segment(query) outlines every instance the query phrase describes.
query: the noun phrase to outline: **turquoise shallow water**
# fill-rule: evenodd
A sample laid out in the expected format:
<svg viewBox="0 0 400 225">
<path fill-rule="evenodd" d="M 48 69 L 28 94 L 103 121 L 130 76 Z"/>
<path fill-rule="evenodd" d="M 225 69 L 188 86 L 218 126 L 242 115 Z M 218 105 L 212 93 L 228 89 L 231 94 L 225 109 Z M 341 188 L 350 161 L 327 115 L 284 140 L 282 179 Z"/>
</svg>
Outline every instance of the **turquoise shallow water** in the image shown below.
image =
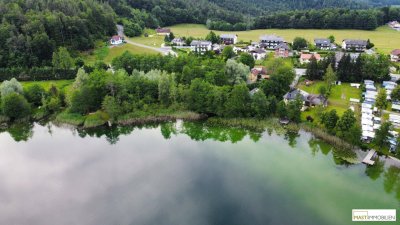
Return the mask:
<svg viewBox="0 0 400 225">
<path fill-rule="evenodd" d="M 169 123 L 138 128 L 131 127 L 85 131 L 57 127 L 50 124 L 19 127 L 0 134 L 0 224 L 97 224 L 307 224 L 351 224 L 351 209 L 400 209 L 400 169 L 379 163 L 373 167 L 367 167 L 363 164 L 349 165 L 333 155 L 331 147 L 303 132 L 296 136 L 278 135 L 274 132 L 254 133 L 239 129 L 207 127 L 200 123 Z"/>
</svg>

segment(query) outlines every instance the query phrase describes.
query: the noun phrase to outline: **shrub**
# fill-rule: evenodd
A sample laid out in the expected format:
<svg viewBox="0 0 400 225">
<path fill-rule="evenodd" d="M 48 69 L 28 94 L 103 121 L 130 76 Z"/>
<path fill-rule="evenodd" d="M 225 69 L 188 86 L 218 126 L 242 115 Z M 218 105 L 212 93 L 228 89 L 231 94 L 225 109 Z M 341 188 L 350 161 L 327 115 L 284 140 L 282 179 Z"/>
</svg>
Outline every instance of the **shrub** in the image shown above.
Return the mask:
<svg viewBox="0 0 400 225">
<path fill-rule="evenodd" d="M 29 104 L 25 98 L 21 95 L 16 93 L 12 93 L 2 98 L 2 108 L 3 114 L 11 119 L 18 119 L 23 118 L 29 116 L 31 109 Z"/>
</svg>

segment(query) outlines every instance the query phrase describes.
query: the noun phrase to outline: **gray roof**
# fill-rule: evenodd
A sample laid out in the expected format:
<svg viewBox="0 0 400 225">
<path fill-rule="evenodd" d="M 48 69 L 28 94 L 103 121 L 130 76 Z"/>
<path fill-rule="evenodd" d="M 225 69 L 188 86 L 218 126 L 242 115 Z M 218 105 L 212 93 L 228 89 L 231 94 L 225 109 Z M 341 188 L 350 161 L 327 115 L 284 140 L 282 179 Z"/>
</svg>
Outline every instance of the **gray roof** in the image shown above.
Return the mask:
<svg viewBox="0 0 400 225">
<path fill-rule="evenodd" d="M 290 49 L 287 43 L 283 43 L 279 44 L 279 45 L 274 48 L 276 49 L 281 49 L 290 50 Z"/>
<path fill-rule="evenodd" d="M 321 38 L 317 38 L 315 39 L 314 40 L 315 44 L 329 44 L 332 42 L 328 39 Z"/>
<path fill-rule="evenodd" d="M 306 101 L 313 105 L 322 105 L 326 106 L 327 104 L 327 100 L 324 96 L 320 95 L 311 94 L 306 97 Z"/>
<path fill-rule="evenodd" d="M 274 35 L 262 35 L 261 37 L 260 35 L 260 40 L 271 41 L 278 41 L 282 42 L 285 40 L 282 37 Z"/>
<path fill-rule="evenodd" d="M 360 40 L 348 39 L 344 39 L 346 40 L 342 40 L 348 45 L 367 45 L 367 41 L 365 40 Z"/>
<path fill-rule="evenodd" d="M 307 99 L 306 98 L 306 96 L 305 96 L 297 89 L 293 89 L 284 95 L 284 99 L 289 100 L 295 100 L 297 97 L 298 96 L 303 100 Z"/>
<path fill-rule="evenodd" d="M 254 53 L 262 54 L 267 52 L 265 50 L 260 48 L 257 48 L 249 52 Z"/>
<path fill-rule="evenodd" d="M 237 37 L 237 35 L 233 34 L 222 34 L 221 33 L 220 38 L 229 38 L 233 39 Z"/>
<path fill-rule="evenodd" d="M 198 40 L 194 40 L 191 42 L 191 46 L 202 46 L 207 45 L 211 45 L 213 44 L 209 41 Z"/>
</svg>

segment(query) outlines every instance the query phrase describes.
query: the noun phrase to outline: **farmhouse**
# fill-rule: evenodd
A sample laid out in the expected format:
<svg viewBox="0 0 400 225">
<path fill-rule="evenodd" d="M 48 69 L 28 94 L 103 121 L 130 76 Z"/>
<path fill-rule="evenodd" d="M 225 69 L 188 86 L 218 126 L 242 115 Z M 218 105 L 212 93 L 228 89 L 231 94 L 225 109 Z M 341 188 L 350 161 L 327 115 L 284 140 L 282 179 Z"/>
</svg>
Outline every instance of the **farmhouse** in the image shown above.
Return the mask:
<svg viewBox="0 0 400 225">
<path fill-rule="evenodd" d="M 308 94 L 310 95 L 306 96 L 305 102 L 305 106 L 312 107 L 316 106 L 320 106 L 327 107 L 328 103 L 328 99 L 321 95 L 312 94 Z"/>
<path fill-rule="evenodd" d="M 253 56 L 253 58 L 256 60 L 264 59 L 266 56 L 266 51 L 264 49 L 260 48 L 255 48 L 257 49 L 254 49 L 248 52 Z"/>
<path fill-rule="evenodd" d="M 262 66 L 255 66 L 252 70 L 251 68 L 250 80 L 254 82 L 260 79 L 269 79 L 270 77 L 271 76 L 267 75 L 267 71 L 266 67 Z"/>
<path fill-rule="evenodd" d="M 156 29 L 157 36 L 158 35 L 165 36 L 170 35 L 171 31 L 169 28 L 160 28 L 160 27 Z"/>
<path fill-rule="evenodd" d="M 268 49 L 274 49 L 279 45 L 284 43 L 284 39 L 281 37 L 274 35 L 263 35 L 261 36 L 260 37 L 260 42 L 262 46 Z"/>
<path fill-rule="evenodd" d="M 317 38 L 315 40 L 314 38 L 314 43 L 316 47 L 316 48 L 324 50 L 330 50 L 331 48 L 331 41 L 329 39 Z"/>
<path fill-rule="evenodd" d="M 342 41 L 342 49 L 348 51 L 357 51 L 361 52 L 366 50 L 368 41 L 364 40 L 360 40 L 346 39 Z"/>
<path fill-rule="evenodd" d="M 226 45 L 236 44 L 237 42 L 238 36 L 234 34 L 221 34 L 220 36 L 221 42 L 225 44 Z"/>
<path fill-rule="evenodd" d="M 322 60 L 321 59 L 321 56 L 319 54 L 315 53 L 302 53 L 300 56 L 300 63 L 303 64 L 309 63 L 310 61 L 313 57 L 318 61 Z"/>
<path fill-rule="evenodd" d="M 177 46 L 181 46 L 185 45 L 185 41 L 181 38 L 174 38 L 171 42 L 172 44 Z"/>
<path fill-rule="evenodd" d="M 391 61 L 394 62 L 400 62 L 400 49 L 396 49 L 392 51 L 390 55 Z"/>
<path fill-rule="evenodd" d="M 295 100 L 298 98 L 300 98 L 303 102 L 304 105 L 306 99 L 309 94 L 306 92 L 299 89 L 297 89 L 293 88 L 287 93 L 283 96 L 284 101 L 287 105 L 288 103 L 289 102 Z"/>
<path fill-rule="evenodd" d="M 287 44 L 287 43 L 282 42 L 284 43 L 282 43 L 275 47 L 275 57 L 281 58 L 285 58 L 289 57 L 289 53 L 290 49 L 288 45 Z"/>
<path fill-rule="evenodd" d="M 110 40 L 110 44 L 113 45 L 118 45 L 123 43 L 123 39 L 122 37 L 118 35 L 114 35 Z"/>
<path fill-rule="evenodd" d="M 191 49 L 193 52 L 202 53 L 213 50 L 212 49 L 212 43 L 209 41 L 197 40 L 193 40 L 191 43 Z"/>
</svg>

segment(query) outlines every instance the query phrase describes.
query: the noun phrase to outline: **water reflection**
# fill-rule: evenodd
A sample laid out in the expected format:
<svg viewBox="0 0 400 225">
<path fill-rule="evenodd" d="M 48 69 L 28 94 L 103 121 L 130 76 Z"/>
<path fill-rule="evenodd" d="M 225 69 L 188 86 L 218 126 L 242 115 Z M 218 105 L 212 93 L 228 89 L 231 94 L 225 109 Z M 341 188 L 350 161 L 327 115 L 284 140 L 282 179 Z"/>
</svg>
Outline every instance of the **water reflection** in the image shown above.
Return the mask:
<svg viewBox="0 0 400 225">
<path fill-rule="evenodd" d="M 387 193 L 393 193 L 395 194 L 397 199 L 400 200 L 400 168 L 394 166 L 390 166 L 386 171 L 384 175 L 384 188 Z"/>
<path fill-rule="evenodd" d="M 18 133 L 16 127 L 8 131 L 15 142 L 1 134 L 0 138 L 8 148 L 0 148 L 0 204 L 0 224 L 195 224 L 346 224 L 352 208 L 392 207 L 400 202 L 400 168 L 384 166 L 384 160 L 377 162 L 376 167 L 366 167 L 362 164 L 352 165 L 341 159 L 342 152 L 302 131 L 288 133 L 283 130 L 269 129 L 263 133 L 242 129 L 211 126 L 205 123 L 176 122 L 132 127 L 117 127 L 87 130 L 57 127 L 51 124 L 23 126 Z"/>
</svg>

